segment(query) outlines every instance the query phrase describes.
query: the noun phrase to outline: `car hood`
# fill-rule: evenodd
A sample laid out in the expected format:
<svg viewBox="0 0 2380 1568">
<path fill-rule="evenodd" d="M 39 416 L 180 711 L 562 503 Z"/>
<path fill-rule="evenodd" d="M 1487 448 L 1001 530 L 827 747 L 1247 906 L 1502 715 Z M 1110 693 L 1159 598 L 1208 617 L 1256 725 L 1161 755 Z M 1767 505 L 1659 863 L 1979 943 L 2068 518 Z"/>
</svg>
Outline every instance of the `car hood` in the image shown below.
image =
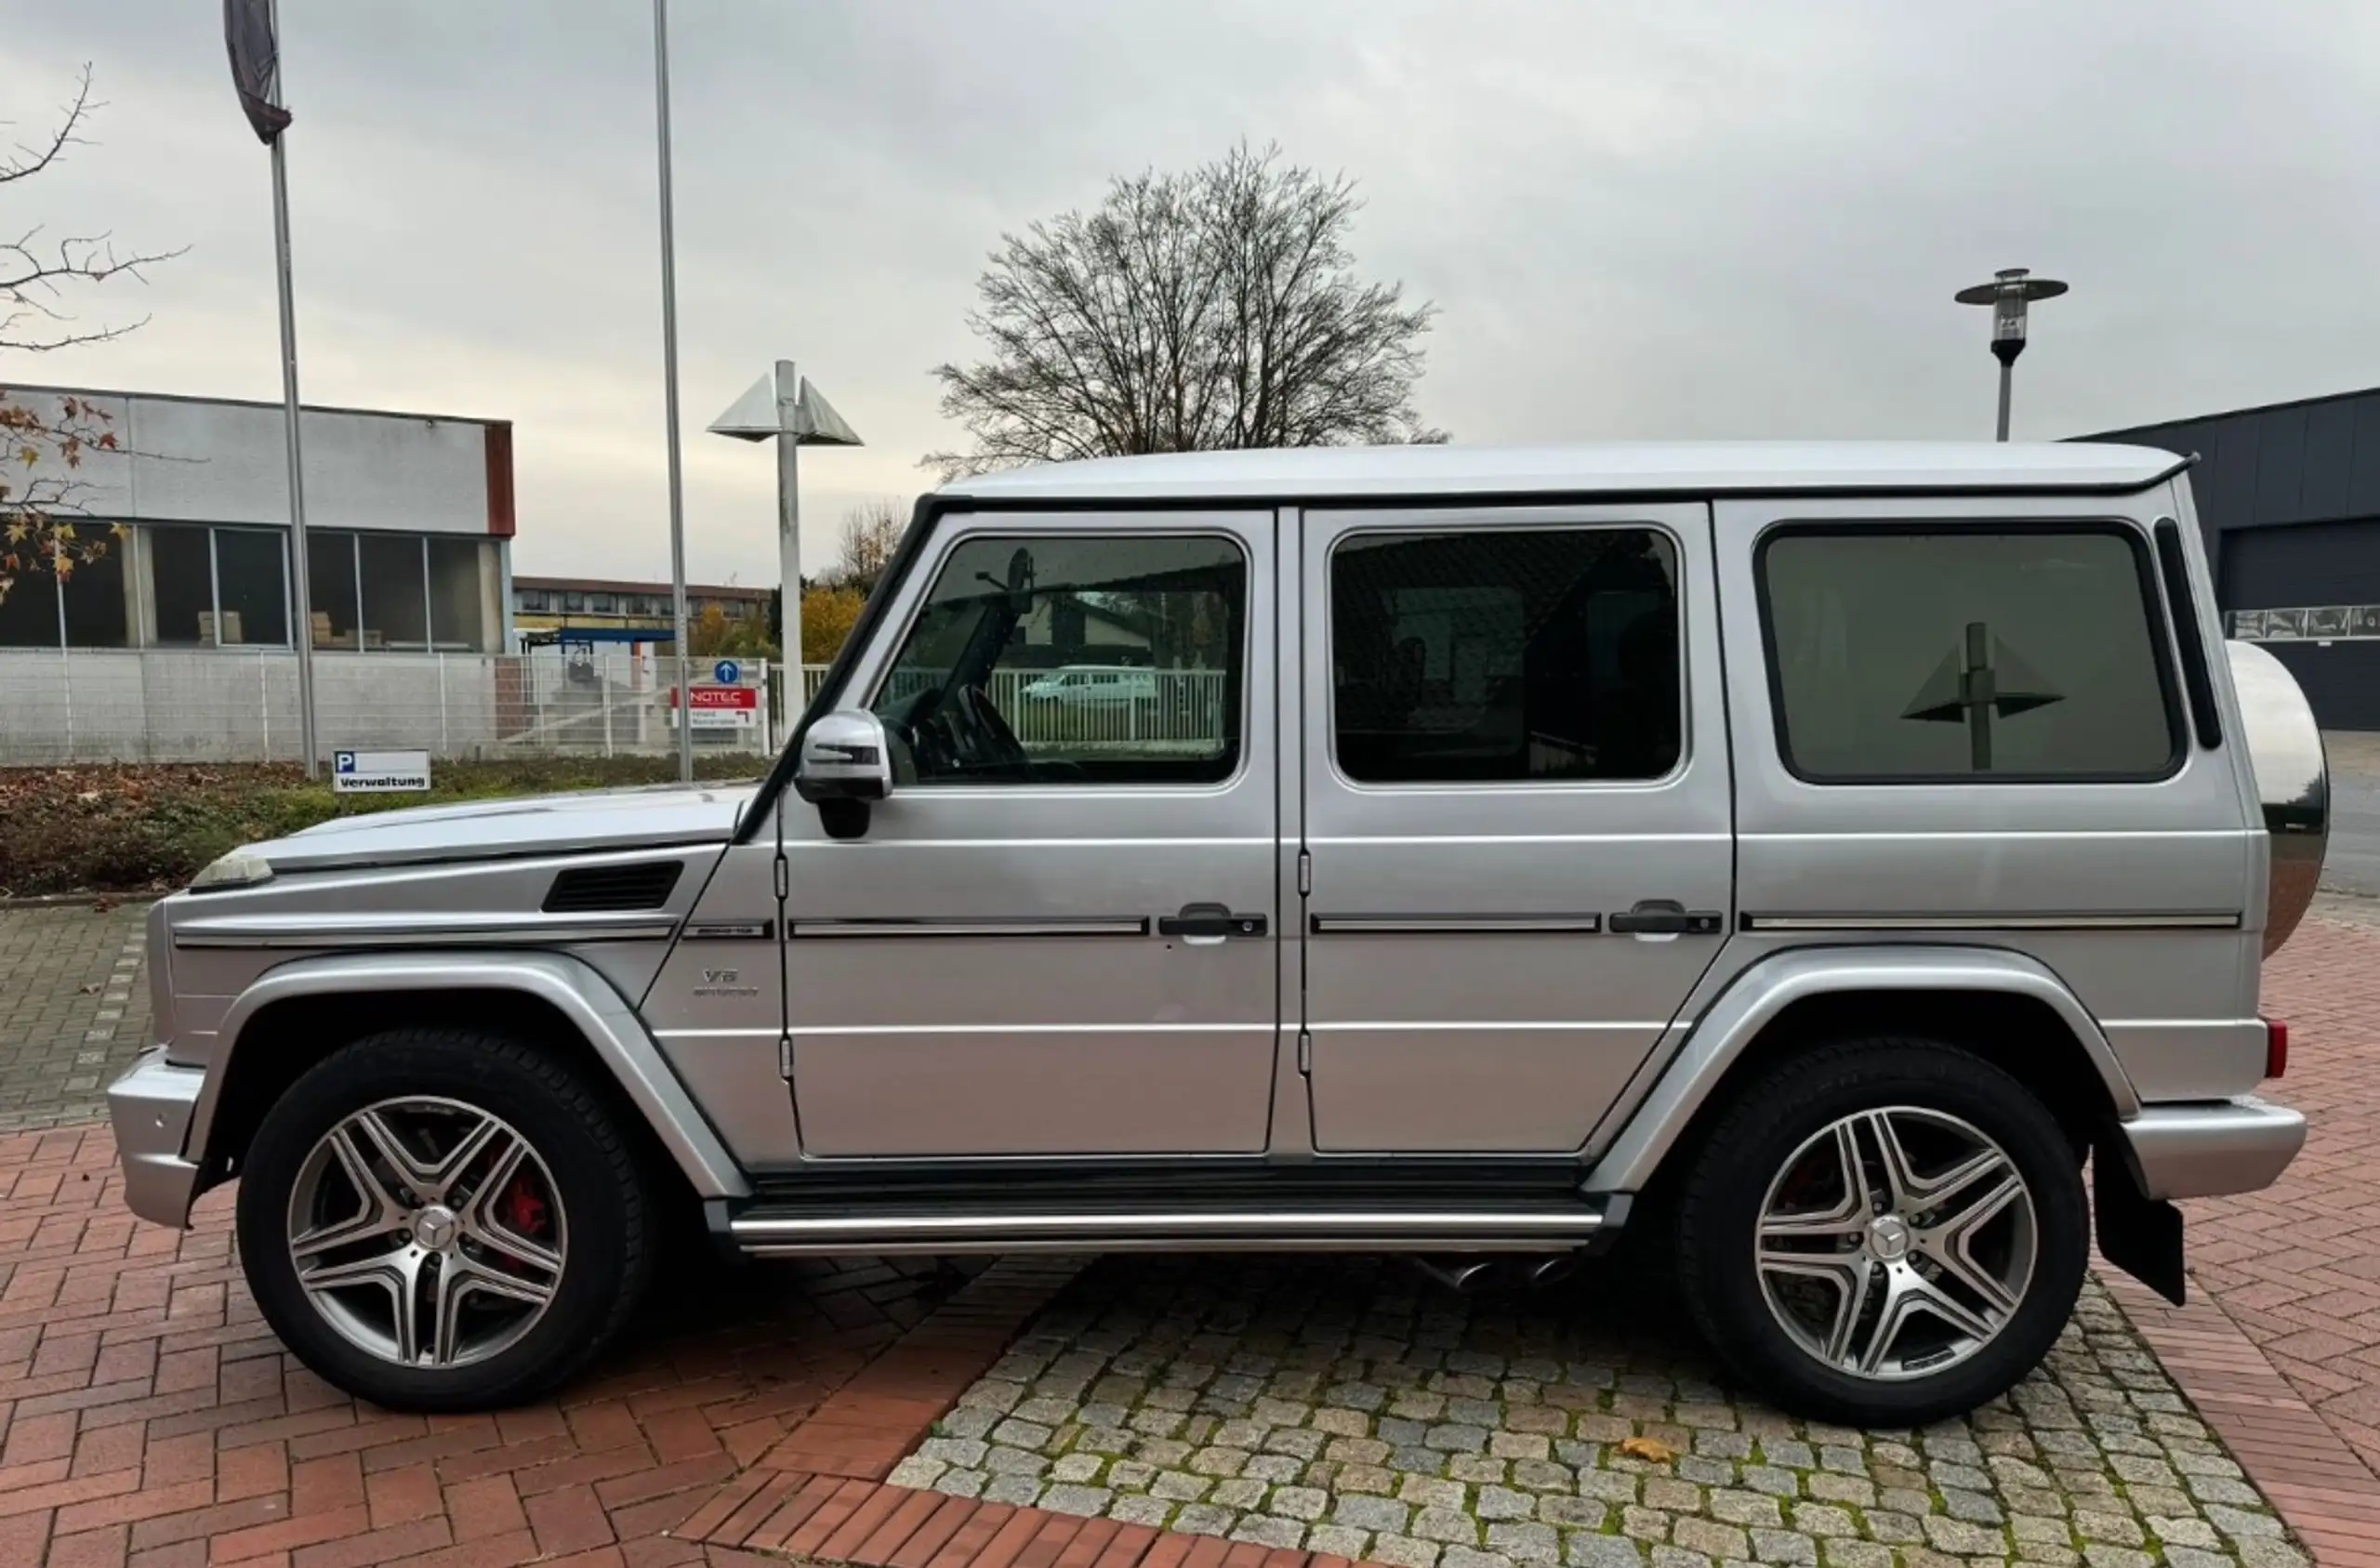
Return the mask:
<svg viewBox="0 0 2380 1568">
<path fill-rule="evenodd" d="M 399 810 L 333 819 L 287 837 L 249 847 L 281 872 L 417 863 L 669 845 L 726 842 L 759 786 L 748 783 L 708 786 L 672 785 L 595 791 Z"/>
</svg>

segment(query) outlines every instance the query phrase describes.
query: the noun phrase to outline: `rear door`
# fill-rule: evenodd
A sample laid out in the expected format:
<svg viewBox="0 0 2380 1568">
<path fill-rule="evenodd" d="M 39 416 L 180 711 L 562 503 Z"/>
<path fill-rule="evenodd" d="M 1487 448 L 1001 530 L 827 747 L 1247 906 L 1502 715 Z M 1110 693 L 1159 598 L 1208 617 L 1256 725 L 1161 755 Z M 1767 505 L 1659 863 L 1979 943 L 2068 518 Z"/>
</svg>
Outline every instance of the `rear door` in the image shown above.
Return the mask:
<svg viewBox="0 0 2380 1568">
<path fill-rule="evenodd" d="M 1323 1152 L 1560 1152 L 1578 1148 L 1664 1033 L 1733 921 L 1730 783 L 1718 663 L 1709 508 L 1696 503 L 1649 506 L 1309 512 L 1302 520 L 1303 847 L 1309 857 L 1304 1006 L 1315 1145 Z"/>
</svg>

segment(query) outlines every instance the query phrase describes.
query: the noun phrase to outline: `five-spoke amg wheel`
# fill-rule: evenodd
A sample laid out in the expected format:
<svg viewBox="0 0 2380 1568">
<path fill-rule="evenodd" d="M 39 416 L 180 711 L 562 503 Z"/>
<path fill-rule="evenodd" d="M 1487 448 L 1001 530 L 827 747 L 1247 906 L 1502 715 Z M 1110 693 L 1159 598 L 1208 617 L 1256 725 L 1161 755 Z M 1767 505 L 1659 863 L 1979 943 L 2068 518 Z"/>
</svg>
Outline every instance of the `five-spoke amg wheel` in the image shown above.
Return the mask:
<svg viewBox="0 0 2380 1568">
<path fill-rule="evenodd" d="M 270 1111 L 253 1141 L 239 1189 L 239 1245 L 252 1288 L 271 1324 L 311 1367 L 346 1390 L 391 1408 L 475 1408 L 535 1396 L 564 1378 L 598 1349 L 631 1309 L 649 1266 L 648 1200 L 639 1166 L 603 1100 L 566 1067 L 524 1043 L 461 1030 L 405 1029 L 354 1043 L 309 1070 Z"/>
<path fill-rule="evenodd" d="M 1746 1089 L 1706 1139 L 1686 1179 L 1680 1213 L 1679 1260 L 1686 1303 L 1723 1358 L 1789 1407 L 1849 1422 L 1908 1424 L 1966 1409 L 2003 1391 L 2039 1363 L 2070 1314 L 2087 1254 L 2087 1211 L 2073 1150 L 2048 1109 L 2005 1074 L 1969 1053 L 1922 1040 L 1845 1042 L 1791 1061 Z"/>
<path fill-rule="evenodd" d="M 566 1263 L 567 1219 L 549 1168 L 527 1140 L 504 1121 L 456 1100 L 412 1097 L 378 1102 L 345 1118 L 315 1142 L 290 1194 L 287 1245 L 299 1284 L 323 1317 L 351 1343 L 384 1360 L 408 1366 L 447 1367 L 483 1361 L 518 1341 L 549 1308 Z"/>
</svg>

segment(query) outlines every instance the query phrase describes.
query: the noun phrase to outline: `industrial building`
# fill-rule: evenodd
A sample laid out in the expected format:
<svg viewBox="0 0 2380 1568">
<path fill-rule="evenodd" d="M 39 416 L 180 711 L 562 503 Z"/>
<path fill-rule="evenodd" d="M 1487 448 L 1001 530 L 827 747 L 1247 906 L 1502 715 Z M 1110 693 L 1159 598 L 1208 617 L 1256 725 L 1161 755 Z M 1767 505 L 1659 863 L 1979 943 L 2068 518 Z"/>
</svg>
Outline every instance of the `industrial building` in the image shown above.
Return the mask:
<svg viewBox="0 0 2380 1568">
<path fill-rule="evenodd" d="M 2100 433 L 2081 439 L 2153 446 L 2197 458 L 2190 481 L 2228 635 L 2264 644 L 2294 670 L 2324 729 L 2380 731 L 2380 388 L 2248 408 Z"/>
</svg>

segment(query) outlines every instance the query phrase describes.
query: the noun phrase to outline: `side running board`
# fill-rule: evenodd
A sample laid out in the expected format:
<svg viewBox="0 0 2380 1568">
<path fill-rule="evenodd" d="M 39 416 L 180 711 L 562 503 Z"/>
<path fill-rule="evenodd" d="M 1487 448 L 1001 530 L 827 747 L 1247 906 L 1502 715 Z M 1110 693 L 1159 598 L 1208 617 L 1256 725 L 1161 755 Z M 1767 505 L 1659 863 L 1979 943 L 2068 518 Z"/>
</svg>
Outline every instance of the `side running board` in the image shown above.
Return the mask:
<svg viewBox="0 0 2380 1568">
<path fill-rule="evenodd" d="M 1625 1217 L 1628 1197 L 1616 1195 L 1557 1206 L 1396 1208 L 1344 1206 L 1230 1209 L 1211 1207 L 945 1211 L 834 1212 L 787 1206 L 755 1206 L 728 1219 L 728 1240 L 750 1257 L 1156 1250 L 1572 1251 L 1610 1238 Z"/>
</svg>

